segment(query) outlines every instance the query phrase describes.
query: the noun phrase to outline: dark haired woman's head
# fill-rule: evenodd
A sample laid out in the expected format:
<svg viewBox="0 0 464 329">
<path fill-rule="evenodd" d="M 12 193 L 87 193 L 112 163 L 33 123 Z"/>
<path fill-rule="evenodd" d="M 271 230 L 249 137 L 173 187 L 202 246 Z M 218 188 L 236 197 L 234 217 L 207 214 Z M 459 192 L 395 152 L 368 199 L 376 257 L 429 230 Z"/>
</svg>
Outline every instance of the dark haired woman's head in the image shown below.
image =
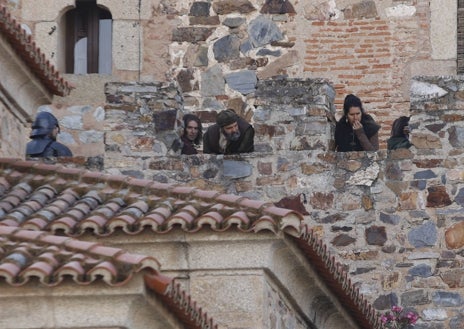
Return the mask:
<svg viewBox="0 0 464 329">
<path fill-rule="evenodd" d="M 409 124 L 410 118 L 411 117 L 401 116 L 394 121 L 392 125 L 391 136 L 392 137 L 404 137 L 408 138 L 409 134 Z"/>
<path fill-rule="evenodd" d="M 360 109 L 363 114 L 364 112 L 364 108 L 363 110 L 361 99 L 356 96 L 352 94 L 350 94 L 345 97 L 343 108 L 344 114 L 346 116 L 351 108 L 354 107 L 356 107 Z"/>
<path fill-rule="evenodd" d="M 202 138 L 202 125 L 200 119 L 195 115 L 191 114 L 187 114 L 183 116 L 184 130 L 184 136 L 191 141 L 196 144 L 199 144 Z"/>
</svg>

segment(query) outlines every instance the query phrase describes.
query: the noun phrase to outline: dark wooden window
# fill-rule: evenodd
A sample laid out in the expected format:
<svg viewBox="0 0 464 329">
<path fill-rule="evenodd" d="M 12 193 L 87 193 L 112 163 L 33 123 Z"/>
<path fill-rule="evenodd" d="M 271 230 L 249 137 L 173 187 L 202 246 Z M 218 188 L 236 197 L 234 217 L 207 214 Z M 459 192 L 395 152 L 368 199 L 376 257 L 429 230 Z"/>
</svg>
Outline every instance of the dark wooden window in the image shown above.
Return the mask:
<svg viewBox="0 0 464 329">
<path fill-rule="evenodd" d="M 112 42 L 112 17 L 110 12 L 98 7 L 95 0 L 82 0 L 76 2 L 76 8 L 66 13 L 66 73 L 83 74 L 94 73 L 111 74 L 112 56 L 111 46 Z"/>
<path fill-rule="evenodd" d="M 464 0 L 458 0 L 458 4 L 457 25 L 457 73 L 460 74 L 464 74 Z"/>
</svg>

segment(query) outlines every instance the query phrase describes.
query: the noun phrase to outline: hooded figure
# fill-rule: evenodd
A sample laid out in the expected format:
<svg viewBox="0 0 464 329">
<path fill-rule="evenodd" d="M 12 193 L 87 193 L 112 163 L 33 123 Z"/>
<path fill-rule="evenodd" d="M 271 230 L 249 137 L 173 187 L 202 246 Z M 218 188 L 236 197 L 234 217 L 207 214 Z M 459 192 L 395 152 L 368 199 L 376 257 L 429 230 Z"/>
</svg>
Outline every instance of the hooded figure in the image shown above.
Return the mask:
<svg viewBox="0 0 464 329">
<path fill-rule="evenodd" d="M 414 145 L 409 141 L 409 125 L 410 117 L 402 116 L 394 121 L 392 125 L 391 136 L 387 141 L 387 149 L 390 150 L 404 148 L 409 148 Z"/>
<path fill-rule="evenodd" d="M 350 94 L 345 97 L 343 109 L 344 114 L 336 124 L 335 137 L 336 151 L 340 152 L 359 151 L 375 151 L 379 149 L 378 134 L 380 127 L 369 114 L 366 114 L 363 108 L 361 100 L 357 96 Z"/>
<path fill-rule="evenodd" d="M 49 157 L 68 156 L 72 156 L 72 153 L 68 147 L 56 141 L 56 137 L 60 130 L 58 121 L 50 112 L 39 112 L 36 117 L 32 126 L 32 130 L 30 136 L 31 140 L 26 146 L 26 158 Z"/>
<path fill-rule="evenodd" d="M 216 118 L 216 124 L 209 127 L 203 137 L 203 153 L 226 154 L 250 153 L 254 151 L 254 128 L 245 120 L 237 115 L 234 110 L 228 109 L 220 112 Z"/>
</svg>

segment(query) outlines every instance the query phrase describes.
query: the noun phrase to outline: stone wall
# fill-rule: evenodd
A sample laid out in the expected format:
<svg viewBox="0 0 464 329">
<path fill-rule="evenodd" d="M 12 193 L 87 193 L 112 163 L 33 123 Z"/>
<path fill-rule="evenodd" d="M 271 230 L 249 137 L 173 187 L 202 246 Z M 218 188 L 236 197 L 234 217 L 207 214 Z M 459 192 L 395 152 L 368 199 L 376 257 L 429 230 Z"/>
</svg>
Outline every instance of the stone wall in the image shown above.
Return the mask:
<svg viewBox="0 0 464 329">
<path fill-rule="evenodd" d="M 108 83 L 106 87 L 107 103 L 105 107 L 104 132 L 105 150 L 104 155 L 105 169 L 121 169 L 122 173 L 140 177 L 152 177 L 159 172 L 164 162 L 160 157 L 168 155 L 180 155 L 180 149 L 177 142 L 183 131 L 181 118 L 186 111 L 181 93 L 175 84 L 159 83 L 146 84 Z M 335 96 L 333 88 L 324 80 L 281 79 L 260 81 L 256 87 L 256 108 L 251 119 L 255 129 L 255 151 L 265 153 L 288 150 L 328 150 L 333 146 L 334 108 L 333 101 Z M 202 121 L 204 130 L 215 121 L 216 111 L 196 111 Z M 247 112 L 242 101 L 229 101 L 229 106 L 242 116 L 249 119 L 252 113 Z M 173 170 L 183 170 L 183 164 L 175 158 L 170 162 Z M 79 108 L 74 108 L 75 121 L 81 122 L 83 118 L 77 117 Z M 70 122 L 70 115 L 62 119 Z M 208 166 L 208 157 L 204 157 L 206 166 Z"/>
<path fill-rule="evenodd" d="M 10 109 L 6 108 L 4 103 L 5 99 L 3 94 L 0 94 L 0 98 L 3 102 L 0 102 L 0 136 L 1 140 L 0 147 L 0 156 L 5 157 L 7 156 L 20 158 L 24 157 L 25 149 L 26 142 L 24 136 L 28 136 L 28 131 L 24 124 L 18 123 L 18 117 L 12 114 Z"/>
<path fill-rule="evenodd" d="M 409 112 L 409 89 L 411 76 L 425 74 L 456 74 L 457 10 L 455 0 L 411 0 L 398 2 L 393 0 L 302 1 L 254 0 L 224 0 L 218 1 L 128 0 L 123 3 L 107 0 L 98 0 L 97 3 L 110 11 L 113 17 L 113 72 L 111 76 L 92 75 L 90 87 L 88 75 L 73 75 L 68 77 L 76 87 L 69 97 L 55 99 L 52 107 L 58 109 L 80 106 L 104 107 L 104 85 L 108 80 L 146 83 L 169 82 L 176 81 L 181 90 L 187 112 L 219 111 L 233 103 L 252 117 L 258 105 L 255 94 L 257 84 L 272 77 L 284 76 L 297 79 L 322 78 L 330 81 L 335 90 L 336 117 L 340 116 L 342 100 L 347 93 L 357 93 L 365 103 L 365 107 L 381 125 L 381 147 L 384 148 L 393 118 Z M 62 70 L 63 56 L 63 33 L 62 14 L 73 6 L 74 0 L 61 1 L 44 0 L 38 9 L 35 0 L 2 0 L 30 33 L 52 63 Z M 75 138 L 75 143 L 68 144 L 77 156 L 88 156 L 86 144 Z"/>
<path fill-rule="evenodd" d="M 442 77 L 418 77 L 413 80 L 411 88 L 411 120 L 413 148 L 393 151 L 338 153 L 325 149 L 326 143 L 320 149 L 286 150 L 228 156 L 203 155 L 187 156 L 163 156 L 147 160 L 148 166 L 137 170 L 137 176 L 164 182 L 187 184 L 208 189 L 214 189 L 274 202 L 284 199 L 280 204 L 298 209 L 306 215 L 305 220 L 320 233 L 330 248 L 349 269 L 353 281 L 378 309 L 385 310 L 392 303 L 415 309 L 423 319 L 418 328 L 463 328 L 464 318 L 461 314 L 464 306 L 463 258 L 462 249 L 452 249 L 444 234 L 455 230 L 453 225 L 463 220 L 464 170 L 464 119 L 462 115 L 464 86 L 461 78 L 446 76 Z M 124 172 L 122 168 L 110 167 L 105 165 L 105 171 Z M 274 98 L 266 96 L 267 104 L 274 104 Z M 323 120 L 323 114 L 314 121 Z M 296 197 L 292 204 L 289 197 Z M 313 108 L 310 102 L 305 108 Z M 322 133 L 318 137 L 328 136 Z"/>
</svg>

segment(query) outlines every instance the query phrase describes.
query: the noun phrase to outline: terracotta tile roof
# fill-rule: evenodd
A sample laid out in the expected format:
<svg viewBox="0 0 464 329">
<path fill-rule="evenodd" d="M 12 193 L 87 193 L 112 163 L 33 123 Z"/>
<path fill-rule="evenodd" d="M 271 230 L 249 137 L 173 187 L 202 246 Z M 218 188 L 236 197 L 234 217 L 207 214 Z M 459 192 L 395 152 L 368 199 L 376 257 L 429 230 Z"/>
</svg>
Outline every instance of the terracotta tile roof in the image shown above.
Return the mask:
<svg viewBox="0 0 464 329">
<path fill-rule="evenodd" d="M 81 285 L 88 285 L 100 279 L 110 286 L 121 286 L 133 277 L 136 273 L 143 272 L 146 285 L 161 299 L 168 308 L 186 328 L 199 329 L 208 329 L 217 328 L 212 319 L 207 316 L 174 280 L 158 273 L 160 265 L 155 258 L 126 252 L 122 249 L 103 246 L 98 243 L 80 241 L 73 238 L 56 236 L 47 232 L 26 230 L 10 226 L 0 225 L 0 279 L 13 286 L 22 286 L 35 279 L 44 285 L 50 287 L 58 285 L 68 278 Z"/>
<path fill-rule="evenodd" d="M 361 329 L 380 329 L 379 315 L 352 284 L 342 266 L 332 257 L 323 243 L 302 221 L 302 215 L 292 210 L 276 207 L 272 203 L 252 200 L 243 197 L 189 187 L 159 183 L 147 180 L 134 179 L 126 176 L 117 176 L 37 162 L 25 161 L 14 159 L 0 159 L 0 224 L 26 229 L 47 231 L 57 235 L 64 235 L 76 237 L 88 232 L 101 236 L 108 236 L 118 231 L 131 235 L 150 230 L 157 234 L 168 232 L 176 227 L 187 232 L 196 232 L 206 227 L 214 231 L 223 231 L 234 229 L 244 232 L 272 231 L 277 234 L 283 232 L 291 236 L 323 280 L 356 321 Z M 167 291 L 176 296 L 171 298 L 182 300 L 186 298 L 171 284 Z"/>
<path fill-rule="evenodd" d="M 307 225 L 303 226 L 301 235 L 292 238 L 305 255 L 308 261 L 319 275 L 319 276 L 337 297 L 343 306 L 354 318 L 359 327 L 365 329 L 381 329 L 385 328 L 380 319 L 380 315 L 351 282 L 348 273 L 340 263 L 335 260 L 335 257 L 330 254 L 327 247 L 319 237 Z"/>
<path fill-rule="evenodd" d="M 40 50 L 32 39 L 30 35 L 27 35 L 25 31 L 16 20 L 12 18 L 6 7 L 0 5 L 0 34 L 5 37 L 8 42 L 18 55 L 31 70 L 35 75 L 52 94 L 61 96 L 65 96 L 69 94 L 72 87 L 61 77 L 59 73 Z"/>
<path fill-rule="evenodd" d="M 187 232 L 195 232 L 207 226 L 216 231 L 223 231 L 234 228 L 244 232 L 257 232 L 261 230 L 299 232 L 302 218 L 299 213 L 286 209 L 279 208 L 270 203 L 199 189 L 115 176 L 35 162 L 0 160 L 0 224 L 35 230 L 45 230 L 57 234 L 77 237 L 89 231 L 100 236 L 108 236 L 117 231 L 122 231 L 128 234 L 137 234 L 145 230 L 151 230 L 158 233 L 167 233 L 176 226 Z"/>
</svg>

